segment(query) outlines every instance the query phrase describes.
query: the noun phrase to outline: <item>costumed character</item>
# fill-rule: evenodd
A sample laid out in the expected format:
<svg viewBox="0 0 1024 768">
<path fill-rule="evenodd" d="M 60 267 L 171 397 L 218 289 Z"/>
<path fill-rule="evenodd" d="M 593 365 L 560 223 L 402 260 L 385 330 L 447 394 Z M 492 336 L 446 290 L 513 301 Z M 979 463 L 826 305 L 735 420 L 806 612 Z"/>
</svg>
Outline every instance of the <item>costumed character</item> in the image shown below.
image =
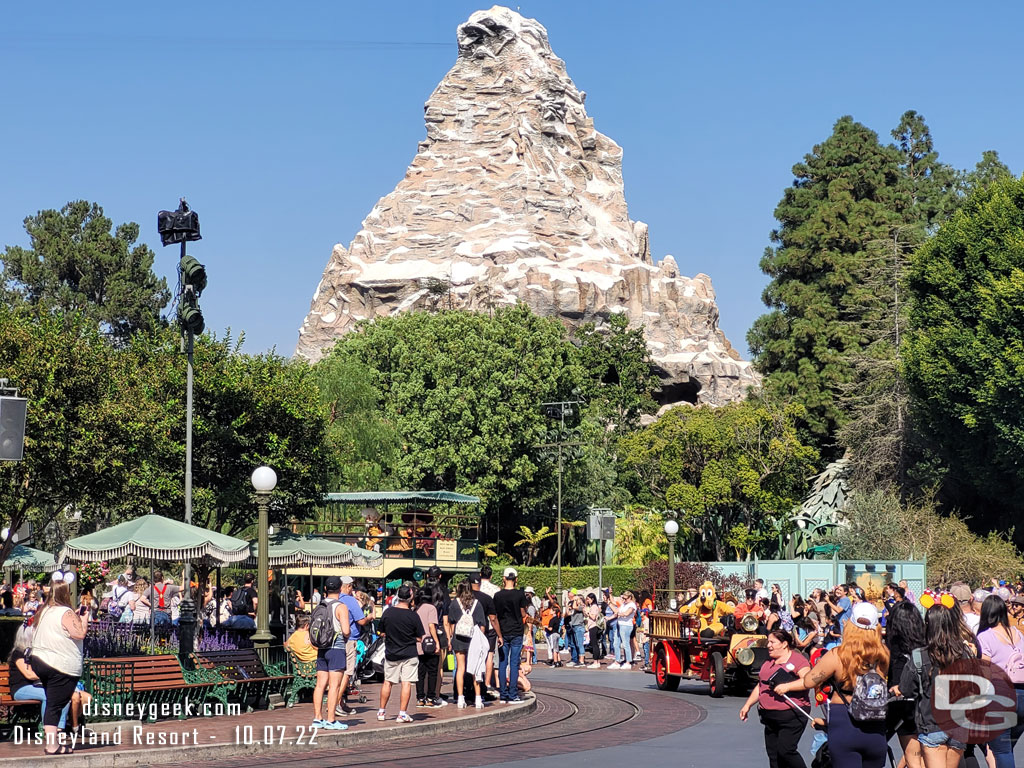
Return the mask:
<svg viewBox="0 0 1024 768">
<path fill-rule="evenodd" d="M 692 602 L 681 609 L 681 613 L 687 613 L 698 616 L 699 622 L 699 634 L 704 637 L 720 635 L 724 632 L 722 617 L 733 614 L 733 609 L 726 603 L 717 599 L 715 589 L 711 581 L 706 581 L 701 587 L 696 601 Z"/>
</svg>

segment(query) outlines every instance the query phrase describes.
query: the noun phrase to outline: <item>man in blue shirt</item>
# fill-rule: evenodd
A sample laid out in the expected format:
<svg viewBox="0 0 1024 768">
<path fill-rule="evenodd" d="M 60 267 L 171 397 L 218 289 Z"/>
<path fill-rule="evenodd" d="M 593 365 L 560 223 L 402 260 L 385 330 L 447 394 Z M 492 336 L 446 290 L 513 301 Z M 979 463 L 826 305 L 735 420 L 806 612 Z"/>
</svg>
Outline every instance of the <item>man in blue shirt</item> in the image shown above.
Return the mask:
<svg viewBox="0 0 1024 768">
<path fill-rule="evenodd" d="M 351 633 L 346 643 L 346 652 L 347 660 L 346 669 L 341 684 L 341 698 L 336 714 L 351 715 L 356 714 L 356 710 L 348 703 L 346 696 L 349 686 L 349 682 L 356 674 L 357 642 L 364 633 L 363 627 L 371 621 L 373 617 L 365 615 L 359 602 L 354 596 L 353 577 L 345 575 L 341 577 L 341 592 L 339 600 L 349 610 Z"/>
</svg>

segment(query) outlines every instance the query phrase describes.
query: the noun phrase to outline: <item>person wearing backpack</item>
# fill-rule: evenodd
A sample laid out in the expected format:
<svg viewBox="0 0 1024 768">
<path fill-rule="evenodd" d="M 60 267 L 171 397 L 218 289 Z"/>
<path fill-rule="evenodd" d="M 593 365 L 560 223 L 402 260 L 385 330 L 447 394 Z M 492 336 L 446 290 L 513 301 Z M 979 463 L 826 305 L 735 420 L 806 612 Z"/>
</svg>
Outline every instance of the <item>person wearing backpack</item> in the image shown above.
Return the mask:
<svg viewBox="0 0 1024 768">
<path fill-rule="evenodd" d="M 1010 623 L 1006 602 L 998 595 L 990 594 L 982 601 L 980 615 L 979 630 L 977 637 L 983 659 L 1001 668 L 1008 676 L 1014 685 L 1016 698 L 1016 725 L 998 734 L 988 745 L 995 758 L 996 768 L 1015 768 L 1013 751 L 1024 730 L 1024 634 Z"/>
<path fill-rule="evenodd" d="M 853 606 L 850 617 L 843 629 L 842 644 L 833 651 L 825 654 L 802 679 L 775 686 L 776 694 L 787 694 L 831 684 L 832 688 L 827 729 L 829 750 L 834 768 L 883 768 L 887 753 L 886 722 L 889 694 L 886 678 L 890 659 L 888 649 L 882 644 L 878 610 L 872 603 L 860 602 Z"/>
<path fill-rule="evenodd" d="M 448 622 L 452 630 L 450 642 L 456 661 L 456 667 L 454 679 L 457 696 L 457 705 L 460 709 L 466 707 L 465 694 L 465 678 L 468 665 L 468 655 L 473 637 L 478 627 L 482 633 L 486 629 L 488 622 L 486 613 L 475 592 L 466 580 L 457 585 L 455 599 L 451 601 L 448 614 Z M 483 708 L 483 700 L 481 696 L 480 681 L 474 678 L 476 708 Z"/>
<path fill-rule="evenodd" d="M 926 768 L 944 768 L 948 765 L 958 765 L 967 745 L 943 731 L 936 719 L 932 705 L 935 677 L 941 670 L 958 661 L 975 656 L 965 644 L 962 633 L 962 623 L 958 613 L 936 602 L 927 611 L 925 618 L 925 646 L 913 650 L 902 672 L 899 686 L 893 692 L 915 701 L 915 721 Z"/>
<path fill-rule="evenodd" d="M 329 575 L 325 581 L 325 598 L 310 615 L 309 634 L 310 643 L 317 649 L 316 670 L 316 683 L 313 695 L 314 718 L 311 727 L 329 730 L 346 730 L 348 726 L 336 720 L 336 709 L 340 701 L 341 685 L 347 666 L 346 643 L 351 631 L 350 615 L 345 603 L 340 600 L 341 590 L 341 578 Z M 323 719 L 323 702 L 325 689 L 327 693 L 327 711 L 332 719 Z"/>
</svg>

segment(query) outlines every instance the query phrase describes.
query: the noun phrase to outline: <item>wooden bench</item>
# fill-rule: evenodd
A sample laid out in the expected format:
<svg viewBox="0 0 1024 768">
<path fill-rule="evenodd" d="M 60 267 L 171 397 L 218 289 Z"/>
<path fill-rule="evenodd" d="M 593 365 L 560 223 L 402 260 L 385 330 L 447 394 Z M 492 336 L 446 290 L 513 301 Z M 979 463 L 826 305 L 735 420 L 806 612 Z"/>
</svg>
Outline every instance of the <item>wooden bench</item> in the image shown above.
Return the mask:
<svg viewBox="0 0 1024 768">
<path fill-rule="evenodd" d="M 289 650 L 289 660 L 292 672 L 292 681 L 285 695 L 287 707 L 293 707 L 303 690 L 314 690 L 316 686 L 316 661 L 301 661 Z"/>
<path fill-rule="evenodd" d="M 26 701 L 15 701 L 12 697 L 9 676 L 9 666 L 5 663 L 0 666 L 0 732 L 10 730 L 15 723 L 36 724 L 41 721 L 41 702 L 36 700 Z"/>
<path fill-rule="evenodd" d="M 238 696 L 246 705 L 266 699 L 268 708 L 273 708 L 269 701 L 269 694 L 282 692 L 294 677 L 286 671 L 287 664 L 264 664 L 254 648 L 216 651 L 193 652 L 192 658 L 197 668 L 218 674 L 226 681 L 234 684 Z"/>
<path fill-rule="evenodd" d="M 228 696 L 235 684 L 206 669 L 183 670 L 176 655 L 169 654 L 91 659 L 86 660 L 86 688 L 96 699 L 95 705 L 120 703 L 146 707 L 155 706 L 159 709 L 149 721 L 157 720 L 163 710 L 182 719 L 205 712 L 203 705 L 210 696 L 226 705 Z"/>
</svg>

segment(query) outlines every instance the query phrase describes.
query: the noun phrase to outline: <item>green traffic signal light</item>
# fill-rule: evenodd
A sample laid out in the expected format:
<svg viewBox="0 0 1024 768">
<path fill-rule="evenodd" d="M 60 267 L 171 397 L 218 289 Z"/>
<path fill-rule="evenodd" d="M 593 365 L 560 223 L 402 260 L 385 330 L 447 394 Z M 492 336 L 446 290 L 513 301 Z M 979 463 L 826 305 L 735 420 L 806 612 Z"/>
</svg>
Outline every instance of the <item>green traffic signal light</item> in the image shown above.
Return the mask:
<svg viewBox="0 0 1024 768">
<path fill-rule="evenodd" d="M 197 336 L 202 334 L 205 327 L 205 322 L 195 294 L 190 288 L 186 288 L 181 295 L 178 307 L 178 321 L 183 330 Z"/>
<path fill-rule="evenodd" d="M 207 276 L 205 267 L 197 261 L 194 257 L 186 255 L 181 258 L 179 265 L 179 269 L 180 279 L 183 286 L 190 286 L 194 291 L 197 297 L 207 287 Z"/>
</svg>

